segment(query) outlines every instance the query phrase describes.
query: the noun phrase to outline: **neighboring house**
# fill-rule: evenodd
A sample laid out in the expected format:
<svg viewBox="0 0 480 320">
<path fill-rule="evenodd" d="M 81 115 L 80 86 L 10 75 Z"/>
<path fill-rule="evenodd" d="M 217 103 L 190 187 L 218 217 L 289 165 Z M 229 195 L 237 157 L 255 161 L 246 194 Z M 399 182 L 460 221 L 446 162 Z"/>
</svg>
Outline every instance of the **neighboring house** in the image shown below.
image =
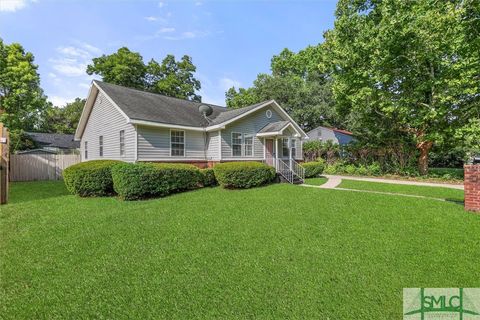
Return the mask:
<svg viewBox="0 0 480 320">
<path fill-rule="evenodd" d="M 341 145 L 345 145 L 355 140 L 351 132 L 334 128 L 331 128 L 320 126 L 312 130 L 307 133 L 308 140 L 319 140 L 325 142 L 330 140 L 337 144 Z"/>
<path fill-rule="evenodd" d="M 78 153 L 80 143 L 74 139 L 74 135 L 72 134 L 41 133 L 35 132 L 27 132 L 26 134 L 34 141 L 38 148 L 31 150 L 27 150 L 19 152 L 23 154 L 28 153 L 40 153 L 45 152 L 59 154 L 67 154 Z"/>
<path fill-rule="evenodd" d="M 273 166 L 286 165 L 296 167 L 296 160 L 303 160 L 302 142 L 307 136 L 299 126 L 274 100 L 267 101 L 246 107 L 233 110 L 218 106 L 169 97 L 97 81 L 93 81 L 75 136 L 81 143 L 81 153 L 82 161 L 98 159 L 115 159 L 131 162 L 139 161 L 192 163 L 200 167 L 212 166 L 216 163 L 230 161 L 264 161 Z"/>
</svg>

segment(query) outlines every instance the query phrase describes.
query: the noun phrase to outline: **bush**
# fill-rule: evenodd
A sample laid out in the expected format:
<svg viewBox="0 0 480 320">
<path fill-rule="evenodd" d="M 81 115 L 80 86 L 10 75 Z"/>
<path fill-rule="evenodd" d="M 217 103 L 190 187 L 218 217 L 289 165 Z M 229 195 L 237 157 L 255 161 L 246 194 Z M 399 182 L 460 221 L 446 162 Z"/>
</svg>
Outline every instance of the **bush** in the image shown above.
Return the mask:
<svg viewBox="0 0 480 320">
<path fill-rule="evenodd" d="M 256 162 L 230 162 L 228 163 L 223 163 L 217 164 L 214 168 L 215 177 L 220 185 L 225 188 L 248 188 L 260 186 L 270 182 L 276 177 L 276 173 L 274 168 L 262 163 Z"/>
<path fill-rule="evenodd" d="M 211 168 L 201 169 L 200 171 L 202 175 L 203 186 L 206 187 L 215 186 L 218 184 L 216 179 L 215 177 L 214 170 Z"/>
<path fill-rule="evenodd" d="M 199 188 L 203 183 L 203 177 L 198 168 L 192 165 L 184 164 L 167 164 L 145 163 L 138 163 L 134 164 L 128 163 L 116 164 L 112 169 L 113 184 L 115 192 L 124 200 L 134 200 L 161 196 L 165 196 L 172 193 Z"/>
<path fill-rule="evenodd" d="M 303 166 L 305 170 L 305 178 L 309 178 L 316 177 L 323 173 L 325 166 L 325 164 L 323 160 L 322 161 L 308 162 L 302 164 L 302 168 Z"/>
<path fill-rule="evenodd" d="M 67 189 L 70 193 L 78 195 L 82 197 L 95 196 L 108 196 L 114 194 L 111 169 L 115 165 L 122 162 L 121 161 L 111 160 L 94 160 L 73 165 L 67 168 L 63 172 L 63 178 Z"/>
<path fill-rule="evenodd" d="M 380 164 L 376 162 L 373 163 L 367 166 L 367 171 L 369 175 L 377 176 L 382 174 L 382 170 Z"/>
<path fill-rule="evenodd" d="M 345 173 L 349 174 L 351 175 L 356 174 L 357 168 L 353 165 L 349 164 L 351 165 L 346 165 L 345 168 Z"/>
</svg>

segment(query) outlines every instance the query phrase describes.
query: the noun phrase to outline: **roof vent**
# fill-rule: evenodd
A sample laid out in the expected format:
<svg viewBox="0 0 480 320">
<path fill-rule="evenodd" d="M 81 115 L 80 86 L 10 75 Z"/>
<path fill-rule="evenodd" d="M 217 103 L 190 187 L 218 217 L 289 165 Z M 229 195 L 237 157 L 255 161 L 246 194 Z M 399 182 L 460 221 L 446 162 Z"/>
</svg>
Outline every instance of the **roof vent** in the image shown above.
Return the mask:
<svg viewBox="0 0 480 320">
<path fill-rule="evenodd" d="M 199 112 L 205 117 L 206 117 L 210 116 L 213 112 L 213 108 L 210 106 L 205 104 L 201 104 L 198 108 Z"/>
</svg>

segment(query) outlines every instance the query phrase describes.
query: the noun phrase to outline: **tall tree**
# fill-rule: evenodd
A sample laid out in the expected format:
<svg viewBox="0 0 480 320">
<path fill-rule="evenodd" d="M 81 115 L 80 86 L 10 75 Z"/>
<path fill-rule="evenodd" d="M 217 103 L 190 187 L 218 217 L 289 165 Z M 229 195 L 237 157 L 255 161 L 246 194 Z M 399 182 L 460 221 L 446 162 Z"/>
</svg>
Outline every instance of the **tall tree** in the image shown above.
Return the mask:
<svg viewBox="0 0 480 320">
<path fill-rule="evenodd" d="M 428 156 L 433 144 L 453 135 L 456 129 L 466 122 L 465 114 L 472 108 L 478 108 L 480 93 L 478 84 L 479 70 L 478 48 L 468 41 L 472 19 L 478 20 L 478 2 L 473 0 L 461 1 L 439 1 L 421 0 L 413 1 L 391 0 L 385 1 L 355 0 L 340 0 L 337 6 L 335 28 L 326 33 L 326 49 L 334 80 L 333 92 L 341 113 L 345 115 L 355 115 L 362 126 L 366 126 L 373 135 L 383 131 L 402 134 L 408 139 L 413 140 L 419 153 L 418 162 L 419 173 L 425 174 L 428 169 Z"/>
<path fill-rule="evenodd" d="M 200 81 L 194 77 L 194 72 L 196 71 L 196 67 L 192 62 L 192 58 L 185 54 L 180 61 L 176 61 L 174 55 L 167 55 L 163 60 L 161 64 L 152 59 L 147 66 L 146 88 L 150 91 L 178 98 L 186 98 L 193 101 L 201 101 L 201 97 L 195 92 L 201 89 Z"/>
<path fill-rule="evenodd" d="M 62 107 L 54 106 L 56 107 L 49 107 L 46 111 L 40 129 L 42 132 L 71 134 L 75 133 L 76 128 L 78 124 L 86 100 L 84 99 L 77 98 L 72 102 L 68 103 Z"/>
<path fill-rule="evenodd" d="M 105 82 L 111 83 L 128 87 L 142 89 L 144 88 L 146 69 L 142 56 L 139 53 L 130 51 L 127 47 L 122 47 L 115 53 L 108 55 L 103 55 L 93 59 L 93 64 L 88 65 L 86 71 L 88 75 L 96 74 L 100 75 Z"/>
<path fill-rule="evenodd" d="M 40 78 L 37 72 L 38 66 L 34 64 L 34 57 L 32 53 L 26 52 L 20 44 L 13 43 L 7 46 L 0 37 L 0 122 L 2 122 L 11 130 L 34 130 L 38 125 L 39 116 L 43 113 L 47 105 L 46 99 L 40 86 Z"/>
<path fill-rule="evenodd" d="M 176 61 L 174 55 L 167 55 L 160 64 L 152 58 L 148 64 L 145 64 L 141 55 L 137 52 L 132 52 L 127 47 L 122 47 L 115 53 L 108 55 L 104 55 L 93 59 L 93 63 L 87 66 L 87 72 L 89 75 L 96 74 L 100 75 L 103 81 L 128 87 L 135 88 L 162 94 L 169 96 L 197 101 L 201 101 L 201 96 L 195 93 L 201 88 L 200 81 L 193 77 L 197 67 L 193 64 L 191 56 L 184 55 L 180 61 Z"/>
<path fill-rule="evenodd" d="M 236 108 L 270 99 L 274 99 L 283 106 L 286 110 L 304 129 L 309 130 L 319 125 L 342 126 L 342 121 L 337 116 L 331 91 L 331 81 L 321 67 L 322 46 L 308 47 L 297 54 L 285 48 L 280 54 L 273 57 L 271 63 L 272 74 L 259 74 L 252 87 L 247 89 L 240 87 L 238 91 L 234 88 L 230 88 L 226 94 L 226 103 L 228 108 Z"/>
</svg>

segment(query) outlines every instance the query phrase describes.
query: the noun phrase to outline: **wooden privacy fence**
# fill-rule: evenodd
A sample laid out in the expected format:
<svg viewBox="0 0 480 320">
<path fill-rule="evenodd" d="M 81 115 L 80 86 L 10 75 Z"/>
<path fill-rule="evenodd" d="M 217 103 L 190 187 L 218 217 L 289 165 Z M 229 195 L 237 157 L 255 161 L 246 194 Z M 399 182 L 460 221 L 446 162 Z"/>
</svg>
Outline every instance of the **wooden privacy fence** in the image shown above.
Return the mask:
<svg viewBox="0 0 480 320">
<path fill-rule="evenodd" d="M 62 179 L 62 173 L 64 169 L 72 165 L 80 162 L 80 155 L 60 154 L 55 154 L 44 152 L 46 153 L 24 154 L 16 154 L 10 156 L 10 181 L 24 181 L 47 180 L 57 180 Z"/>
<path fill-rule="evenodd" d="M 9 167 L 9 133 L 7 129 L 3 125 L 3 123 L 0 123 L 0 204 L 6 204 L 8 201 L 8 192 L 9 187 L 8 183 Z"/>
</svg>

